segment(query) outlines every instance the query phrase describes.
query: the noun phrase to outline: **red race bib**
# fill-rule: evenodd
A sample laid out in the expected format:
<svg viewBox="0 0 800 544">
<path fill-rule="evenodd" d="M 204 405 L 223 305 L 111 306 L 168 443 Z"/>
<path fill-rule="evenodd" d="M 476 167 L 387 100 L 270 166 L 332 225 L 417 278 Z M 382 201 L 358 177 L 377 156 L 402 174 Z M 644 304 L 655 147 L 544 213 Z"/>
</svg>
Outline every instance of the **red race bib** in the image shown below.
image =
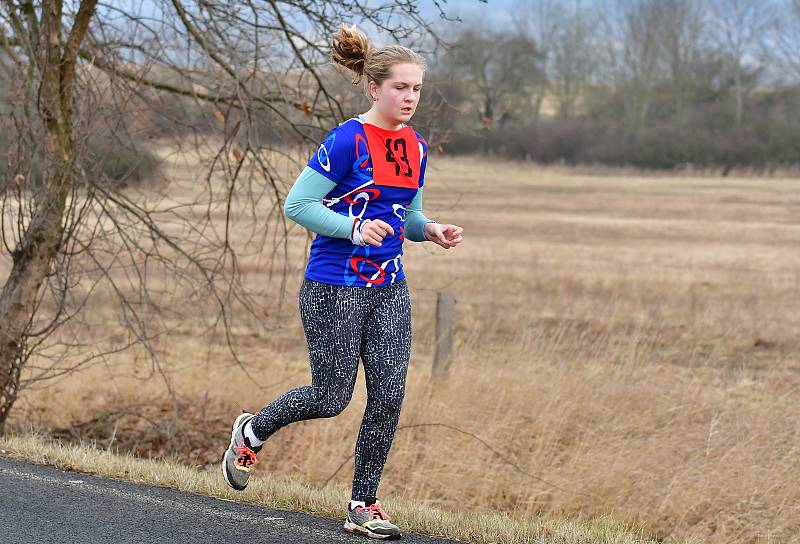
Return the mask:
<svg viewBox="0 0 800 544">
<path fill-rule="evenodd" d="M 373 167 L 373 177 L 375 185 L 418 189 L 421 163 L 420 150 L 416 134 L 413 128 L 408 126 L 398 130 L 387 130 L 365 123 L 363 127 L 367 136 L 369 152 Z"/>
</svg>

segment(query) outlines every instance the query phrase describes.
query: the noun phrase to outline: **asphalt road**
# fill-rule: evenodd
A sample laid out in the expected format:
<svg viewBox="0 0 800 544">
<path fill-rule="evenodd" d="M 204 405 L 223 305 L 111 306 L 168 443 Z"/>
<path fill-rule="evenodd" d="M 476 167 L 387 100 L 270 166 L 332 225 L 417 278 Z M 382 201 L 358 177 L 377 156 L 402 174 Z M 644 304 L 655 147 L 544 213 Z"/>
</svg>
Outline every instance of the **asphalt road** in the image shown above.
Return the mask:
<svg viewBox="0 0 800 544">
<path fill-rule="evenodd" d="M 0 541 L 4 544 L 67 544 L 186 543 L 267 544 L 363 543 L 376 541 L 345 532 L 342 527 L 343 521 L 326 519 L 299 513 L 271 509 L 167 489 L 112 480 L 35 465 L 0 457 Z M 440 544 L 455 542 L 405 533 L 400 542 L 419 544 Z"/>
</svg>

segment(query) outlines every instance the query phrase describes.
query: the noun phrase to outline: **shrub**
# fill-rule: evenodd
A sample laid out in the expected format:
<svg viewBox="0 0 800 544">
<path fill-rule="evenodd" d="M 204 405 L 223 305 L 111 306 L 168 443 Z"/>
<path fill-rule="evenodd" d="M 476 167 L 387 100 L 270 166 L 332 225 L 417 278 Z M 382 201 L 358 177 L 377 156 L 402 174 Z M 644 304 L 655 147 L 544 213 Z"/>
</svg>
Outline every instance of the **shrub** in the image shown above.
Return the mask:
<svg viewBox="0 0 800 544">
<path fill-rule="evenodd" d="M 90 139 L 82 153 L 82 169 L 90 179 L 96 182 L 118 187 L 140 183 L 153 177 L 160 167 L 160 159 L 145 149 L 137 148 L 131 143 L 119 138 L 98 135 Z M 34 187 L 40 182 L 43 174 L 41 166 L 41 152 L 37 149 L 32 156 L 20 156 L 20 151 L 30 148 L 16 141 L 11 131 L 0 130 L 0 173 L 0 178 L 5 186 L 11 183 L 18 174 L 25 176 L 27 186 Z"/>
</svg>

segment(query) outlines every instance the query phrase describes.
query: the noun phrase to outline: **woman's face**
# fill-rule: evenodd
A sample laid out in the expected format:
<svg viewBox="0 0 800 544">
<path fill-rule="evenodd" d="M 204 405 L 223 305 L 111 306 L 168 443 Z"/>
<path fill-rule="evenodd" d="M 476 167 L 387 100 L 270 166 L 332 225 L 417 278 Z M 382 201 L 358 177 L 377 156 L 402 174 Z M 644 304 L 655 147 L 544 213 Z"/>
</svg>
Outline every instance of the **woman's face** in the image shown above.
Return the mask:
<svg viewBox="0 0 800 544">
<path fill-rule="evenodd" d="M 383 117 L 396 124 L 404 123 L 410 120 L 414 113 L 419 102 L 424 72 L 420 66 L 414 63 L 399 63 L 392 66 L 390 70 L 390 75 L 380 86 L 376 86 L 374 82 L 370 82 L 370 94 L 376 99 L 374 106 Z"/>
</svg>

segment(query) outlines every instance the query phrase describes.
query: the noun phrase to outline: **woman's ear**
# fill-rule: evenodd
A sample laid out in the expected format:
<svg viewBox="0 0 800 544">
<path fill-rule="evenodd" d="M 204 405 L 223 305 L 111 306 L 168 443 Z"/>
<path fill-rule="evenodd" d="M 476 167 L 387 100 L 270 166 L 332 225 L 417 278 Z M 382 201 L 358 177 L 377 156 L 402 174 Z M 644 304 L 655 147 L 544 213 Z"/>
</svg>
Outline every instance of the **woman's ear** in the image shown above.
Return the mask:
<svg viewBox="0 0 800 544">
<path fill-rule="evenodd" d="M 377 101 L 378 90 L 375 81 L 369 81 L 368 85 L 368 89 L 373 102 Z"/>
</svg>

